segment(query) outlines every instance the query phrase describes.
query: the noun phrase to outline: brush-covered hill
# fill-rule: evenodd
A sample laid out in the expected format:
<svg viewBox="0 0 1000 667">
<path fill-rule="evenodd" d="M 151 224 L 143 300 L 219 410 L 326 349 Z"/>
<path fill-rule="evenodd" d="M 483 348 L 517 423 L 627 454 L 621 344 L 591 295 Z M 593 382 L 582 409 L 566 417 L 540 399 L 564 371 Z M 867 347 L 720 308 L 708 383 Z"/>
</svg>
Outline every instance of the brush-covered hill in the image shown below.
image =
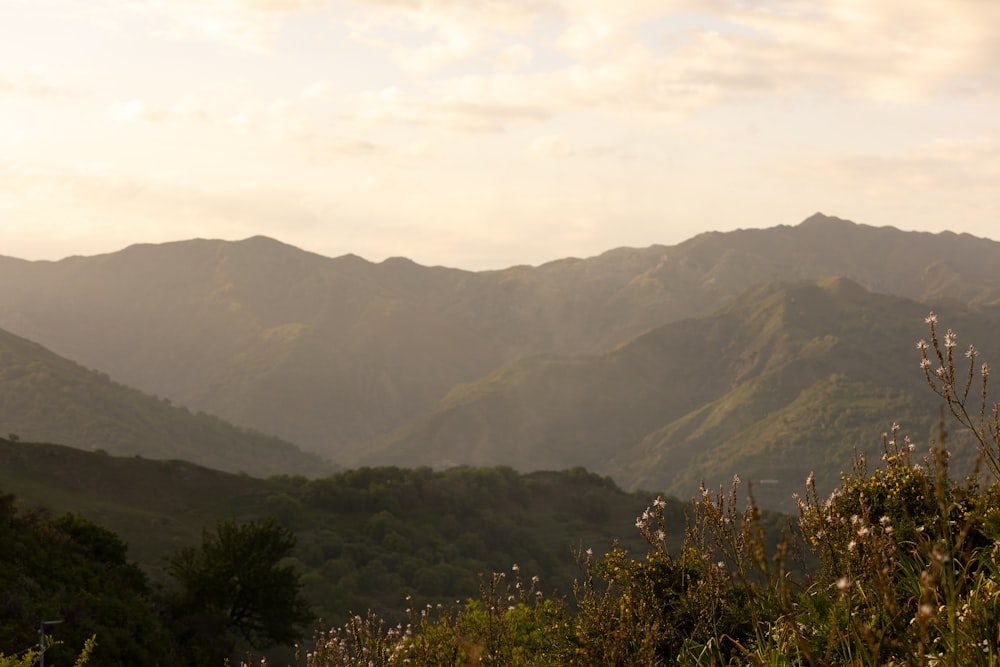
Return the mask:
<svg viewBox="0 0 1000 667">
<path fill-rule="evenodd" d="M 277 437 L 251 432 L 204 413 L 193 414 L 188 410 L 114 382 L 105 374 L 89 370 L 19 336 L 0 330 L 0 430 L 28 440 L 58 442 L 85 449 L 100 449 L 111 453 L 163 459 L 184 459 L 223 470 L 263 476 L 280 473 L 294 473 L 316 476 L 331 472 L 334 467 L 315 454 L 305 452 Z"/>
<path fill-rule="evenodd" d="M 932 308 L 951 299 L 983 305 L 1000 300 L 1000 243 L 964 235 L 915 233 L 865 226 L 817 214 L 798 225 L 700 235 L 680 245 L 615 250 L 587 259 L 563 259 L 539 266 L 480 272 L 421 266 L 397 257 L 375 265 L 352 255 L 328 259 L 260 236 L 240 242 L 197 240 L 159 245 L 138 245 L 113 254 L 40 263 L 0 257 L 0 326 L 139 389 L 267 433 L 273 433 L 338 461 L 349 461 L 367 448 L 368 443 L 434 408 L 457 385 L 474 382 L 507 364 L 532 355 L 573 355 L 605 352 L 661 325 L 711 314 L 754 284 L 844 275 L 871 290 L 928 301 Z"/>
<path fill-rule="evenodd" d="M 380 442 L 362 457 L 362 463 L 391 458 L 403 465 L 510 465 L 524 470 L 563 467 L 570 461 L 610 476 L 630 488 L 661 488 L 682 498 L 696 494 L 702 479 L 711 487 L 729 483 L 734 474 L 755 482 L 758 502 L 767 507 L 792 511 L 791 493 L 801 491 L 808 473 L 815 471 L 822 490 L 833 488 L 857 451 L 880 454 L 881 437 L 895 419 L 924 450 L 940 404 L 925 383 L 913 343 L 927 334 L 922 323 L 928 307 L 912 300 L 869 292 L 851 280 L 834 278 L 790 284 L 757 286 L 711 316 L 663 325 L 608 353 L 582 356 L 537 356 L 509 364 L 481 380 L 457 387 L 431 412 Z M 1000 321 L 998 308 L 971 310 L 958 307 L 948 309 L 946 320 L 961 332 L 964 343 L 976 341 L 986 358 L 1000 359 L 1000 348 L 992 335 Z M 971 450 L 958 455 L 967 466 Z"/>
<path fill-rule="evenodd" d="M 264 480 L 212 470 L 184 462 L 117 457 L 51 444 L 13 442 L 0 438 L 0 494 L 13 492 L 24 505 L 44 504 L 56 512 L 73 511 L 117 532 L 129 544 L 129 552 L 157 582 L 162 579 L 163 555 L 198 542 L 203 527 L 212 528 L 217 520 L 246 520 L 274 515 L 297 535 L 296 564 L 303 573 L 304 592 L 327 625 L 344 622 L 349 612 L 360 613 L 370 607 L 401 621 L 407 607 L 479 596 L 479 573 L 508 572 L 517 563 L 524 578 L 541 577 L 540 590 L 569 595 L 573 579 L 582 575 L 574 555 L 590 547 L 600 555 L 616 542 L 640 553 L 644 543 L 634 527 L 635 518 L 651 503 L 652 495 L 624 492 L 609 479 L 579 469 L 523 474 L 508 468 L 458 468 L 446 471 L 384 467 L 343 471 L 325 478 L 277 477 Z M 667 498 L 666 513 L 675 530 L 668 538 L 673 547 L 682 540 L 685 503 Z"/>
</svg>

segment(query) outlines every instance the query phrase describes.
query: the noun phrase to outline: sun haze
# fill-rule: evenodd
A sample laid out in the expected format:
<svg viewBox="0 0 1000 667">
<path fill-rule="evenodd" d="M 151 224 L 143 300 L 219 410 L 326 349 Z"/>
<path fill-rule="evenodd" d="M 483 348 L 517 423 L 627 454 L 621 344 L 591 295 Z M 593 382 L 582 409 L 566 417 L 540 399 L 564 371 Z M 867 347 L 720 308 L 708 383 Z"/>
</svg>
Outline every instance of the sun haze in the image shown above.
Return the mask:
<svg viewBox="0 0 1000 667">
<path fill-rule="evenodd" d="M 352 252 L 373 260 L 401 254 L 421 263 L 481 269 L 598 253 L 615 246 L 678 242 L 702 231 L 793 224 L 817 210 L 869 224 L 930 231 L 949 230 L 994 238 L 1000 176 L 1000 57 L 994 33 L 1000 22 L 1000 3 L 978 1 L 752 0 L 354 0 L 7 0 L 0 34 L 0 254 L 40 260 L 111 251 L 132 243 L 204 237 L 237 239 L 262 233 L 328 256 Z"/>
</svg>

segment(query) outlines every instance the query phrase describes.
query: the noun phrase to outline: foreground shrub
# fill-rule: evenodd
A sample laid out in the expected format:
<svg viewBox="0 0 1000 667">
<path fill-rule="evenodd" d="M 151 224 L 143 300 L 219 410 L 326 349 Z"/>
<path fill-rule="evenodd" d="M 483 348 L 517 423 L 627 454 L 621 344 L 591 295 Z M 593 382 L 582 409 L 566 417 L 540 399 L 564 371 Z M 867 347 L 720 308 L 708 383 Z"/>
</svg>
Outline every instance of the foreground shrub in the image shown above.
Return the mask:
<svg viewBox="0 0 1000 667">
<path fill-rule="evenodd" d="M 525 588 L 515 564 L 513 587 L 506 583 L 506 574 L 497 573 L 481 582 L 480 599 L 450 608 L 440 605 L 426 607 L 420 610 L 408 609 L 410 624 L 390 626 L 370 611 L 364 616 L 355 616 L 346 625 L 315 635 L 311 649 L 305 656 L 307 667 L 421 665 L 463 665 L 556 666 L 565 664 L 564 659 L 570 649 L 570 625 L 563 605 L 536 592 L 537 577 Z"/>
</svg>

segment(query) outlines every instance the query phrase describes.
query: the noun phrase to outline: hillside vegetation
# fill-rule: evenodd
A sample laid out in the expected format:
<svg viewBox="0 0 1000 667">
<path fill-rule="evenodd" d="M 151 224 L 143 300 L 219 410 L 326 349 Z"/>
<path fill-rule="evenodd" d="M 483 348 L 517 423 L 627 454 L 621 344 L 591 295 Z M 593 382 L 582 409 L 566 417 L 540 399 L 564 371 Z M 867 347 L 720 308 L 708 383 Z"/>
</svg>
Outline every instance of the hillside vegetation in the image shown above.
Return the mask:
<svg viewBox="0 0 1000 667">
<path fill-rule="evenodd" d="M 158 461 L 96 454 L 61 446 L 0 440 L 0 488 L 29 504 L 44 504 L 57 512 L 74 511 L 116 531 L 129 544 L 130 553 L 156 581 L 163 581 L 163 555 L 196 542 L 203 528 L 221 519 L 249 520 L 273 515 L 298 536 L 294 556 L 316 614 L 327 622 L 343 622 L 350 613 L 372 608 L 400 621 L 408 596 L 421 603 L 448 602 L 478 594 L 479 574 L 508 570 L 514 562 L 542 580 L 541 591 L 569 593 L 578 571 L 576 555 L 586 549 L 607 550 L 618 537 L 625 547 L 639 547 L 642 538 L 621 531 L 650 500 L 650 493 L 627 494 L 608 479 L 580 470 L 520 474 L 508 468 L 460 468 L 439 472 L 391 467 L 350 470 L 319 479 L 286 476 L 267 479 L 228 474 L 177 461 Z M 671 499 L 667 513 L 680 522 L 684 503 Z"/>
<path fill-rule="evenodd" d="M 751 497 L 744 506 L 740 498 L 741 480 L 733 479 L 731 493 L 702 491 L 685 519 L 683 547 L 673 550 L 665 540 L 677 528 L 657 497 L 634 524 L 648 544 L 639 557 L 616 548 L 600 556 L 588 553 L 585 576 L 574 589 L 574 605 L 532 594 L 515 567 L 512 578 L 496 574 L 475 600 L 448 608 L 425 608 L 411 614 L 411 625 L 391 627 L 372 612 L 314 637 L 307 667 L 426 664 L 594 667 L 598 665 L 785 665 L 794 666 L 997 665 L 1000 655 L 1000 404 L 989 400 L 989 366 L 973 345 L 963 355 L 953 329 L 938 329 L 935 312 L 926 317 L 930 335 L 918 342 L 921 375 L 961 430 L 975 443 L 983 468 L 957 481 L 952 474 L 943 424 L 926 456 L 917 453 L 915 444 L 895 424 L 884 437 L 879 465 L 859 455 L 829 497 L 820 496 L 811 474 L 798 501 L 799 521 L 785 530 L 777 547 L 766 544 L 760 515 Z"/>
<path fill-rule="evenodd" d="M 30 479 L 36 491 L 46 483 L 84 504 L 101 488 L 100 504 L 113 510 L 126 498 L 124 510 L 158 512 L 163 499 L 138 497 L 114 475 L 84 482 L 71 468 L 100 478 L 104 468 L 173 480 L 199 478 L 190 500 L 175 490 L 173 511 L 202 506 L 211 479 L 249 489 L 244 512 L 261 499 L 299 534 L 299 546 L 282 572 L 305 571 L 296 581 L 312 596 L 350 604 L 342 622 L 320 628 L 304 646 L 306 667 L 425 665 L 563 666 L 772 664 L 777 665 L 995 665 L 1000 655 L 1000 406 L 989 399 L 989 367 L 978 347 L 959 348 L 954 330 L 938 330 L 936 313 L 925 317 L 931 331 L 917 346 L 917 374 L 949 415 L 947 429 L 956 427 L 974 443 L 983 469 L 958 480 L 946 444 L 955 440 L 942 423 L 925 455 L 896 424 L 884 435 L 879 459 L 857 455 L 832 493 L 822 497 L 811 474 L 803 483 L 795 522 L 761 512 L 738 478 L 717 493 L 705 488 L 689 506 L 656 495 L 633 521 L 641 543 L 584 549 L 582 536 L 598 533 L 603 519 L 619 519 L 617 499 L 642 500 L 583 470 L 523 475 L 508 468 L 450 470 L 363 468 L 316 480 L 287 477 L 259 480 L 194 469 L 177 476 L 178 463 L 119 460 L 109 468 L 107 456 L 56 446 L 1 441 L 3 485 Z M 93 656 L 107 664 L 183 664 L 172 651 L 182 648 L 157 620 L 142 573 L 126 559 L 125 544 L 114 534 L 74 514 L 51 520 L 46 513 L 17 511 L 9 495 L 0 497 L 0 559 L 15 576 L 0 579 L 7 605 L 0 609 L 0 623 L 26 644 L 25 622 L 43 602 L 53 614 L 72 615 L 78 633 L 93 631 L 110 641 L 111 652 Z M 574 550 L 578 569 L 569 593 L 547 593 L 533 573 L 544 569 L 555 534 L 582 540 Z M 344 589 L 367 586 L 373 602 L 365 608 Z M 490 558 L 498 553 L 514 562 L 506 568 L 491 568 Z M 127 608 L 128 628 L 105 622 Z M 471 566 L 480 568 L 475 593 L 467 575 Z M 126 641 L 137 633 L 151 640 L 141 644 Z M 313 559 L 323 564 L 315 573 L 305 567 Z M 40 577 L 38 567 L 53 568 L 49 577 Z M 42 580 L 51 588 L 20 585 Z M 266 664 L 284 664 L 273 654 Z M 205 627 L 188 625 L 204 637 Z"/>
<path fill-rule="evenodd" d="M 702 481 L 714 488 L 738 475 L 755 483 L 758 502 L 765 507 L 794 512 L 791 496 L 810 472 L 815 472 L 821 492 L 827 493 L 840 482 L 839 473 L 855 452 L 875 453 L 893 420 L 903 424 L 922 447 L 937 421 L 934 398 L 915 369 L 920 356 L 905 342 L 919 338 L 925 306 L 908 299 L 870 293 L 852 281 L 836 278 L 790 284 L 757 286 L 711 316 L 663 325 L 605 354 L 569 357 L 537 356 L 511 363 L 481 380 L 454 388 L 433 412 L 388 437 L 359 460 L 368 463 L 391 457 L 402 465 L 433 464 L 509 465 L 525 470 L 560 466 L 571 460 L 613 478 L 628 488 L 657 488 L 686 499 L 696 494 Z M 1000 311 L 992 307 L 974 310 L 953 306 L 948 316 L 983 343 L 983 353 L 1000 357 L 992 332 L 1000 322 Z M 957 448 L 956 470 L 969 470 L 976 448 L 969 446 Z"/>
</svg>

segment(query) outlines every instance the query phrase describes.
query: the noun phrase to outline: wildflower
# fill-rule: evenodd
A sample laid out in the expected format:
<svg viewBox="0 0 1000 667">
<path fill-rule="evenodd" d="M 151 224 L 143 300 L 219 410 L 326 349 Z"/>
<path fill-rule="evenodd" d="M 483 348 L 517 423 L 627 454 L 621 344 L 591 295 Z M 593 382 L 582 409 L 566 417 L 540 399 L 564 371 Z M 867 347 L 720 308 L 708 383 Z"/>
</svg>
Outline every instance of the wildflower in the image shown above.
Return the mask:
<svg viewBox="0 0 1000 667">
<path fill-rule="evenodd" d="M 645 523 L 642 517 L 638 517 L 640 518 L 637 518 L 635 524 L 636 528 L 640 529 L 640 530 L 645 527 Z"/>
<path fill-rule="evenodd" d="M 512 567 L 512 571 L 517 572 L 519 571 L 519 567 L 515 562 Z"/>
<path fill-rule="evenodd" d="M 965 357 L 971 359 L 969 360 L 974 359 L 976 355 L 976 351 L 973 345 L 970 344 L 966 353 L 965 352 Z"/>
<path fill-rule="evenodd" d="M 740 484 L 740 478 L 738 474 L 734 474 L 733 479 L 733 484 L 736 485 Z"/>
<path fill-rule="evenodd" d="M 932 556 L 937 560 L 942 563 L 946 563 L 950 560 L 950 556 L 946 553 L 939 551 L 936 547 L 932 551 Z"/>
<path fill-rule="evenodd" d="M 661 496 L 658 496 L 653 502 L 656 507 L 660 508 L 664 508 L 666 504 L 664 500 L 663 500 Z"/>
<path fill-rule="evenodd" d="M 540 580 L 538 576 L 536 575 L 532 577 L 531 581 L 532 585 L 536 585 L 538 584 Z"/>
<path fill-rule="evenodd" d="M 592 548 L 588 548 L 586 551 L 586 555 L 590 558 L 593 554 Z"/>
<path fill-rule="evenodd" d="M 919 610 L 920 615 L 924 617 L 930 617 L 934 612 L 934 607 L 930 604 L 925 603 L 920 605 Z"/>
<path fill-rule="evenodd" d="M 857 545 L 857 543 L 855 540 L 851 540 L 847 545 L 849 552 L 854 553 L 856 549 Z"/>
<path fill-rule="evenodd" d="M 815 476 L 813 471 L 811 471 L 808 476 L 806 482 L 807 487 L 811 487 L 815 485 Z"/>
<path fill-rule="evenodd" d="M 955 347 L 956 343 L 956 335 L 952 329 L 948 329 L 945 336 L 944 344 L 946 348 L 951 348 Z"/>
<path fill-rule="evenodd" d="M 656 533 L 656 539 L 659 541 L 664 541 L 666 538 L 666 534 L 662 529 L 658 529 Z"/>
<path fill-rule="evenodd" d="M 935 312 L 931 311 L 924 321 L 928 324 L 933 324 L 937 322 L 937 318 Z"/>
<path fill-rule="evenodd" d="M 917 342 L 916 347 L 917 349 L 921 351 L 925 351 L 928 349 L 928 345 L 924 339 L 922 339 Z"/>
<path fill-rule="evenodd" d="M 924 370 L 929 370 L 931 366 L 931 363 L 929 359 L 925 358 L 923 358 L 920 363 L 920 368 Z"/>
<path fill-rule="evenodd" d="M 981 373 L 984 379 L 988 378 L 989 373 L 989 369 L 988 364 L 984 362 L 981 367 Z"/>
<path fill-rule="evenodd" d="M 836 583 L 837 588 L 840 593 L 846 593 L 850 586 L 850 580 L 845 576 L 838 579 Z"/>
</svg>

